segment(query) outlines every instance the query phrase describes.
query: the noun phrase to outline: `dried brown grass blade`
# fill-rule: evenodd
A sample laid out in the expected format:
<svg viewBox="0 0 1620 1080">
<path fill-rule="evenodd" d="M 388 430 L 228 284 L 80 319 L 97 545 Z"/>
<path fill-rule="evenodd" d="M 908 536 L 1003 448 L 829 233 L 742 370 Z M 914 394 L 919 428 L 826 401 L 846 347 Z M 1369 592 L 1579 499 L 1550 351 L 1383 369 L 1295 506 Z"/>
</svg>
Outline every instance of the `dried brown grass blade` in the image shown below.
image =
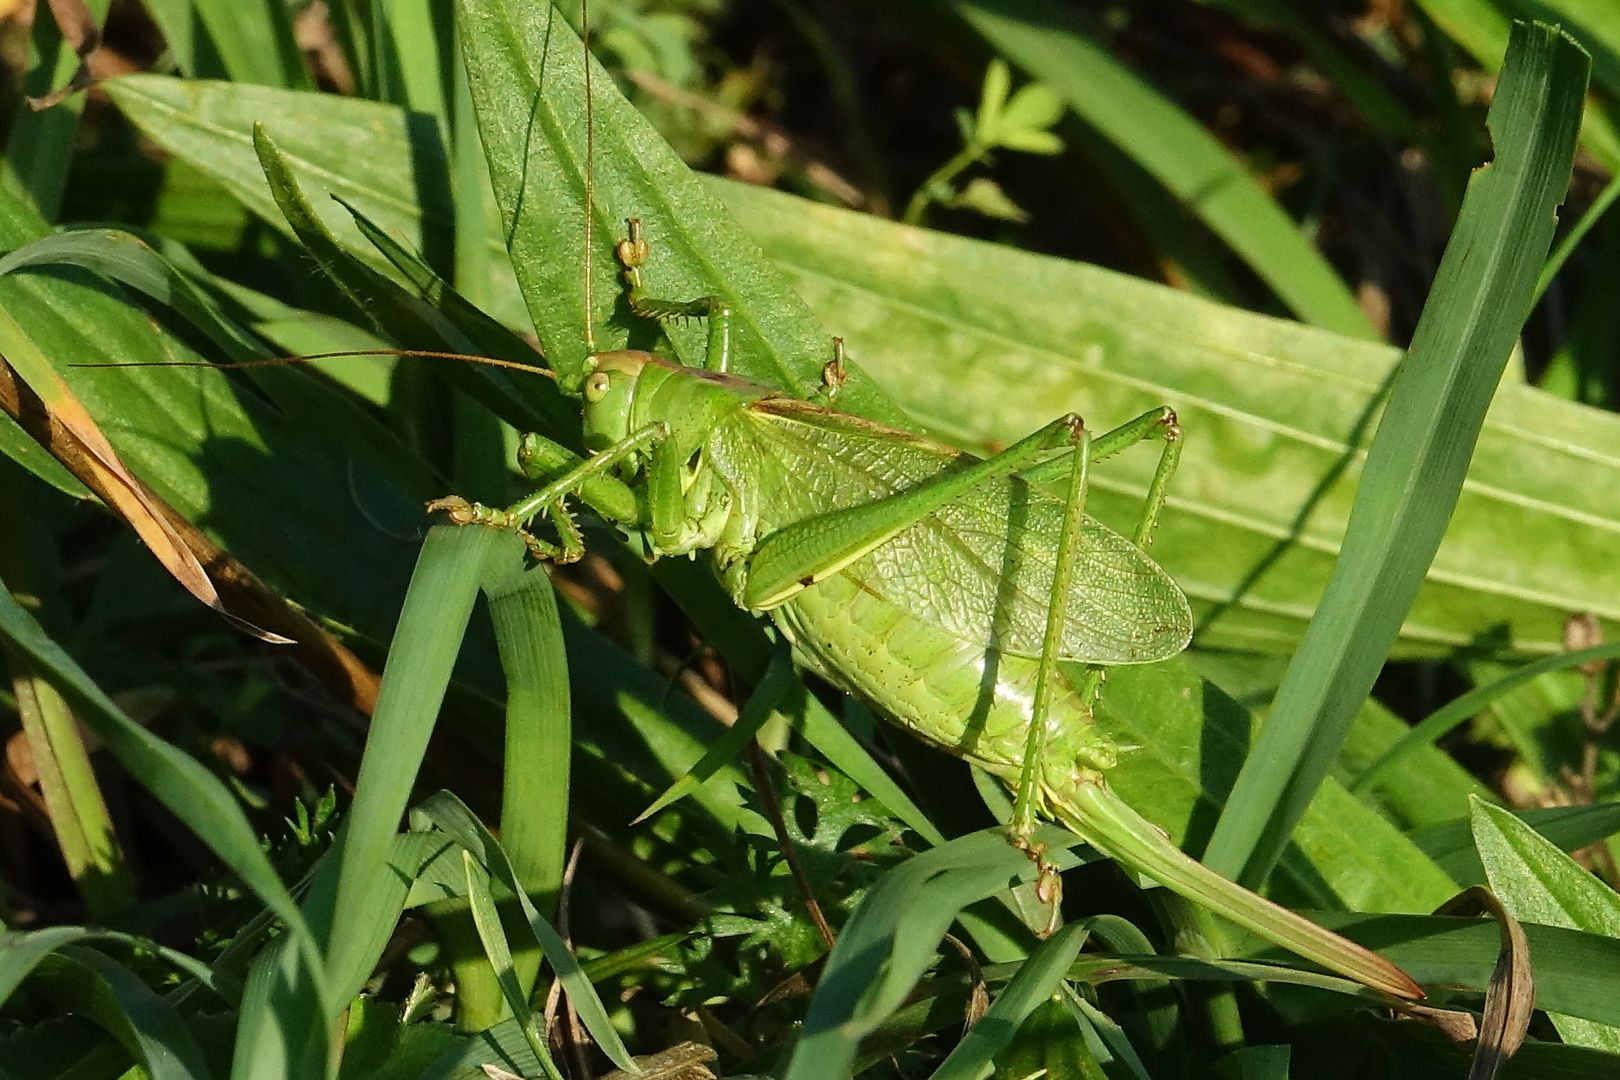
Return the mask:
<svg viewBox="0 0 1620 1080">
<path fill-rule="evenodd" d="M 0 407 L 106 504 L 126 520 L 182 585 L 234 624 L 265 641 L 292 645 L 296 660 L 313 673 L 342 700 L 369 716 L 375 703 L 378 678 L 357 656 L 262 583 L 250 570 L 197 529 L 123 466 L 99 429 L 63 382 L 51 405 L 0 356 Z"/>
</svg>

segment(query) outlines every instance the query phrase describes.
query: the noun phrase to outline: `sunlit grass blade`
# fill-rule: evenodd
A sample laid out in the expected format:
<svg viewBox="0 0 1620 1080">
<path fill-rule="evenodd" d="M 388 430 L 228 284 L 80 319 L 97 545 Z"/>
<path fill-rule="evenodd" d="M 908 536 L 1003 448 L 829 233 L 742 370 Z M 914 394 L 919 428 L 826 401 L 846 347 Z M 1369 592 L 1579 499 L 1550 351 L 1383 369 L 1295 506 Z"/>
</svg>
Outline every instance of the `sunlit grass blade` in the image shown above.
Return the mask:
<svg viewBox="0 0 1620 1080">
<path fill-rule="evenodd" d="M 1217 871 L 1251 884 L 1267 876 L 1343 742 L 1345 731 L 1373 684 L 1448 524 L 1487 408 L 1524 318 L 1568 182 L 1589 64 L 1585 52 L 1555 29 L 1520 26 L 1489 119 L 1496 143 L 1496 161 L 1474 177 L 1405 363 L 1401 366 L 1367 460 L 1338 565 L 1276 698 L 1271 718 L 1246 761 L 1205 857 Z"/>
<path fill-rule="evenodd" d="M 134 907 L 136 899 L 134 884 L 79 728 L 62 697 L 49 682 L 37 676 L 24 661 L 11 660 L 11 684 L 19 720 L 31 754 L 40 789 L 64 863 L 92 919 L 103 922 Z"/>
<path fill-rule="evenodd" d="M 954 8 L 1002 53 L 1058 92 L 1066 104 L 1185 202 L 1216 233 L 1305 321 L 1357 337 L 1376 337 L 1349 290 L 1322 255 L 1312 247 L 1296 224 L 1260 187 L 1244 166 L 1195 120 L 1084 35 L 1066 9 L 1044 0 L 958 0 Z"/>
<path fill-rule="evenodd" d="M 1519 920 L 1585 931 L 1620 941 L 1620 898 L 1607 884 L 1562 852 L 1510 812 L 1475 799 L 1472 805 L 1472 826 L 1475 842 L 1492 890 L 1506 910 Z M 1620 1027 L 1553 1013 L 1552 1020 L 1566 1042 L 1612 1053 L 1620 1053 Z"/>
<path fill-rule="evenodd" d="M 328 971 L 368 972 L 376 957 L 361 955 L 377 937 L 370 929 L 376 921 L 371 896 L 378 881 L 389 875 L 388 860 L 439 711 L 488 560 L 521 558 L 521 542 L 511 533 L 485 529 L 440 526 L 431 531 L 423 545 L 392 642 L 355 787 L 355 796 L 333 849 L 341 867 L 330 911 L 311 912 L 311 923 L 323 927 L 328 945 Z"/>
<path fill-rule="evenodd" d="M 612 1023 L 600 998 L 584 975 L 576 959 L 548 920 L 540 914 L 521 887 L 511 863 L 502 847 L 461 801 L 449 792 L 440 792 L 419 806 L 417 811 L 453 839 L 514 894 L 532 933 L 562 985 L 581 1021 L 603 1052 L 620 1068 L 633 1070 L 629 1054 Z"/>
<path fill-rule="evenodd" d="M 271 942 L 257 954 L 250 968 L 238 1010 L 231 1075 L 232 1080 L 276 1080 L 293 1075 L 332 1076 L 324 1033 L 330 1030 L 335 1041 L 336 1029 L 327 1015 L 308 1000 L 309 970 L 301 966 L 288 942 L 279 939 Z M 309 1027 L 299 1024 L 308 1017 L 314 1021 Z M 312 1039 L 312 1033 L 322 1033 L 322 1041 Z"/>
</svg>

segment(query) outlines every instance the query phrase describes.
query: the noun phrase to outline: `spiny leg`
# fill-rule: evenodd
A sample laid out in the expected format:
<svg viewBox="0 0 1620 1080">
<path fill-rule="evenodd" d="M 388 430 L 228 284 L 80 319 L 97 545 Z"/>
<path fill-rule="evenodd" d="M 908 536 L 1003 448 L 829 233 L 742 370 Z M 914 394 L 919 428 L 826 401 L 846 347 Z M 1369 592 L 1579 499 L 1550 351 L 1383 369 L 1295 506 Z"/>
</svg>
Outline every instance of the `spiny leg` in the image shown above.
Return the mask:
<svg viewBox="0 0 1620 1080">
<path fill-rule="evenodd" d="M 1013 843 L 1031 855 L 1039 868 L 1037 896 L 1052 907 L 1048 933 L 1055 929 L 1061 895 L 1061 882 L 1056 867 L 1045 858 L 1044 850 L 1032 842 L 1040 799 L 1039 780 L 1051 732 L 1049 727 L 1055 680 L 1060 677 L 1057 667 L 1067 615 L 1068 601 L 1078 560 L 1091 463 L 1095 455 L 1093 439 L 1079 421 L 1071 429 L 1073 452 L 1067 456 L 1068 476 L 1063 523 L 1059 541 L 1031 715 L 1015 797 L 1011 834 Z"/>
<path fill-rule="evenodd" d="M 724 298 L 712 295 L 688 301 L 680 301 L 651 297 L 646 294 L 640 272 L 650 256 L 650 245 L 643 236 L 639 219 L 627 219 L 628 236 L 616 245 L 616 253 L 624 269 L 627 302 L 636 314 L 662 322 L 690 318 L 705 318 L 708 324 L 705 369 L 723 373 L 729 369 L 731 342 L 731 308 Z"/>
<path fill-rule="evenodd" d="M 426 504 L 428 512 L 445 511 L 453 524 L 514 529 L 537 558 L 560 562 L 577 561 L 583 554 L 583 540 L 564 503 L 588 483 L 630 456 L 669 437 L 668 425 L 654 421 L 634 431 L 630 435 L 579 464 L 518 502 L 504 508 L 494 508 L 456 496 L 438 498 Z M 554 545 L 533 535 L 527 528 L 530 521 L 543 511 L 558 530 L 560 544 Z"/>
</svg>

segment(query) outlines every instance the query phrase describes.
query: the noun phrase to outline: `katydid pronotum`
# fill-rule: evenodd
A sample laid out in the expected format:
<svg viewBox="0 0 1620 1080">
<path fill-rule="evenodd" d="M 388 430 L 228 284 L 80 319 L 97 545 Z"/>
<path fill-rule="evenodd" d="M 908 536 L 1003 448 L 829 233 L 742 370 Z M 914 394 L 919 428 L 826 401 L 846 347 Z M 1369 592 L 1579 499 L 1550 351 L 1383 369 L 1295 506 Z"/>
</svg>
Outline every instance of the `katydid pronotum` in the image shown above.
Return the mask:
<svg viewBox="0 0 1620 1080">
<path fill-rule="evenodd" d="M 843 348 L 835 338 L 820 388 L 807 401 L 729 374 L 731 310 L 721 298 L 658 299 L 643 279 L 657 269 L 654 248 L 633 218 L 617 248 L 629 309 L 642 319 L 706 319 L 707 347 L 702 368 L 634 349 L 596 352 L 590 326 L 581 328 L 590 355 L 575 386 L 559 381 L 580 399 L 587 460 L 559 468 L 544 439 L 527 437 L 522 464 L 539 489 L 510 507 L 494 508 L 450 496 L 429 504 L 455 523 L 517 530 L 538 558 L 567 562 L 583 553 L 583 540 L 567 504 L 580 501 L 620 527 L 640 532 L 652 557 L 709 552 L 716 575 L 741 609 L 770 617 L 801 663 L 919 737 L 1003 779 L 1016 795 L 1008 836 L 1040 865 L 1040 885 L 1050 895 L 1057 874 L 1032 839 L 1038 817 L 1055 818 L 1105 854 L 1274 943 L 1395 999 L 1421 999 L 1420 988 L 1397 966 L 1218 875 L 1188 856 L 1111 792 L 1104 777 L 1118 753 L 1092 720 L 1106 666 L 1164 661 L 1187 647 L 1193 622 L 1187 600 L 1172 578 L 1145 554 L 1180 453 L 1181 433 L 1174 411 L 1164 406 L 1097 436 L 1072 412 L 983 461 L 916 434 L 840 412 L 835 406 L 843 375 Z M 1084 514 L 1091 465 L 1147 441 L 1161 444 L 1159 461 L 1134 535 L 1129 540 Z M 586 148 L 585 279 L 590 281 L 591 170 Z M 536 518 L 548 522 L 554 537 L 530 529 Z M 1062 664 L 1085 665 L 1072 680 Z"/>
</svg>

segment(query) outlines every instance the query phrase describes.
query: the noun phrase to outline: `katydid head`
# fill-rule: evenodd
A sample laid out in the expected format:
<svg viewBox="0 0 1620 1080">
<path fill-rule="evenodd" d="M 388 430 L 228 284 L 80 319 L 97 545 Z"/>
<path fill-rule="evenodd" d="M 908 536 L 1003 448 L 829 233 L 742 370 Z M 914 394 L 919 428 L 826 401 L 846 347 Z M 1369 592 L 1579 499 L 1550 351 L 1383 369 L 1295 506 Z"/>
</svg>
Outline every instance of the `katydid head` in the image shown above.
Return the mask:
<svg viewBox="0 0 1620 1080">
<path fill-rule="evenodd" d="M 593 453 L 606 449 L 628 436 L 631 430 L 636 393 L 642 371 L 652 359 L 650 354 L 632 349 L 598 354 L 589 359 L 590 369 L 583 380 L 582 391 L 583 402 L 582 421 L 584 444 L 587 451 Z"/>
</svg>

